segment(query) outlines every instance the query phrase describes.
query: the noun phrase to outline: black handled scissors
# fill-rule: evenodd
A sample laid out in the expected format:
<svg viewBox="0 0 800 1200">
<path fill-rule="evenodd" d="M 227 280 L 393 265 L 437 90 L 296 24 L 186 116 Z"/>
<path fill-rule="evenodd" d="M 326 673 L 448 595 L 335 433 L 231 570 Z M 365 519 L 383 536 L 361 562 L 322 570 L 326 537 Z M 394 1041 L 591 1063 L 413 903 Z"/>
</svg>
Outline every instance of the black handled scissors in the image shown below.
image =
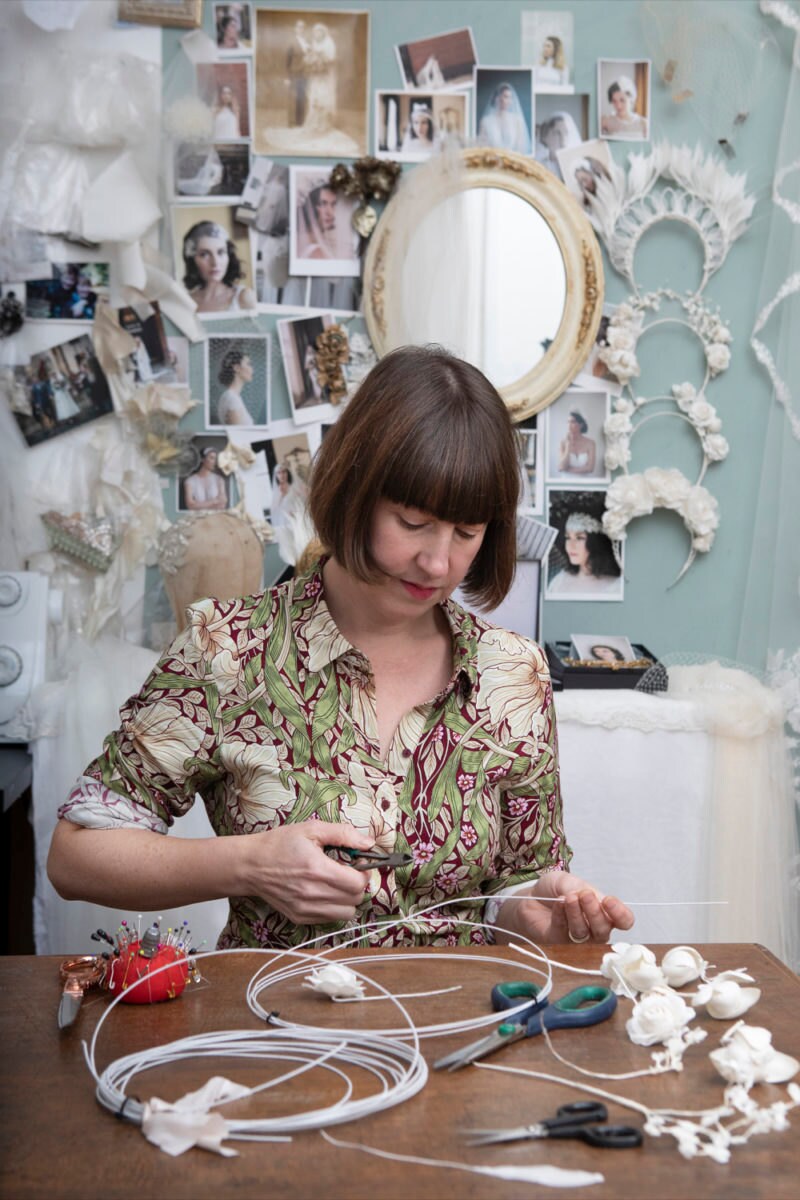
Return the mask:
<svg viewBox="0 0 800 1200">
<path fill-rule="evenodd" d="M 643 1138 L 641 1130 L 633 1126 L 619 1125 L 607 1125 L 607 1111 L 604 1105 L 590 1101 L 581 1101 L 564 1105 L 557 1110 L 556 1116 L 528 1125 L 505 1129 L 485 1130 L 479 1129 L 468 1131 L 470 1145 L 484 1145 L 526 1139 L 559 1138 L 577 1138 L 593 1146 L 612 1149 L 624 1149 L 641 1145 Z"/>
<path fill-rule="evenodd" d="M 515 1041 L 540 1034 L 542 1030 L 573 1029 L 589 1026 L 610 1018 L 617 1005 L 617 997 L 609 988 L 591 985 L 574 989 L 550 1004 L 547 999 L 539 999 L 540 987 L 528 982 L 499 983 L 492 990 L 492 1005 L 495 1011 L 505 1011 L 519 1006 L 520 1002 L 529 997 L 532 1002 L 502 1023 L 490 1034 L 437 1061 L 433 1068 L 456 1070 Z"/>
</svg>

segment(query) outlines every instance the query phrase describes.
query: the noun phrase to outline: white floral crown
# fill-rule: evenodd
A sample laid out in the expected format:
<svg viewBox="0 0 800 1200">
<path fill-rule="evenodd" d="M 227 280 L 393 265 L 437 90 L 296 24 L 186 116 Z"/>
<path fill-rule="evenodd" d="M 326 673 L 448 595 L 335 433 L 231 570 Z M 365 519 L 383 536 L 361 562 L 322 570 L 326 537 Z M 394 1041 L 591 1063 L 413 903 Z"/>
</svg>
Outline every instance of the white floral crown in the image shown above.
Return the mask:
<svg viewBox="0 0 800 1200">
<path fill-rule="evenodd" d="M 569 515 L 565 524 L 565 532 L 604 533 L 602 521 L 586 513 L 580 512 L 576 512 Z"/>
</svg>

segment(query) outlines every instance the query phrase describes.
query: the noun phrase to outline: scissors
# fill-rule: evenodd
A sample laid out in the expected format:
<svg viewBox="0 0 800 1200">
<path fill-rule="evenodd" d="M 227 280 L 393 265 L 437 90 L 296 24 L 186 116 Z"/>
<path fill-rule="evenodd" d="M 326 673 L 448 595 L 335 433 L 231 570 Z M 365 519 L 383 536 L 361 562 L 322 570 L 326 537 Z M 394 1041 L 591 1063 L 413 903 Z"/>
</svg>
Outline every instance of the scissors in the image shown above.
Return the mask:
<svg viewBox="0 0 800 1200">
<path fill-rule="evenodd" d="M 609 988 L 591 985 L 573 989 L 551 1004 L 545 999 L 539 999 L 540 986 L 527 982 L 506 982 L 494 986 L 491 994 L 492 1008 L 499 1012 L 518 1007 L 522 999 L 530 998 L 532 1002 L 499 1025 L 492 1033 L 438 1060 L 434 1065 L 434 1069 L 456 1070 L 490 1054 L 500 1047 L 541 1033 L 543 1028 L 553 1030 L 562 1028 L 571 1029 L 589 1026 L 610 1018 L 617 1005 L 617 997 Z"/>
<path fill-rule="evenodd" d="M 633 1126 L 619 1125 L 607 1125 L 607 1111 L 604 1105 L 590 1101 L 580 1101 L 564 1105 L 557 1110 L 556 1116 L 528 1125 L 505 1129 L 486 1130 L 478 1129 L 469 1131 L 469 1145 L 484 1145 L 526 1139 L 555 1138 L 578 1138 L 595 1147 L 623 1149 L 641 1145 L 643 1138 L 641 1130 Z"/>
<path fill-rule="evenodd" d="M 388 852 L 375 847 L 368 850 L 362 850 L 354 848 L 326 846 L 325 850 L 327 854 L 333 851 L 346 855 L 349 860 L 348 865 L 359 871 L 366 871 L 375 868 L 393 868 L 410 866 L 413 862 L 413 855 L 408 852 Z"/>
</svg>

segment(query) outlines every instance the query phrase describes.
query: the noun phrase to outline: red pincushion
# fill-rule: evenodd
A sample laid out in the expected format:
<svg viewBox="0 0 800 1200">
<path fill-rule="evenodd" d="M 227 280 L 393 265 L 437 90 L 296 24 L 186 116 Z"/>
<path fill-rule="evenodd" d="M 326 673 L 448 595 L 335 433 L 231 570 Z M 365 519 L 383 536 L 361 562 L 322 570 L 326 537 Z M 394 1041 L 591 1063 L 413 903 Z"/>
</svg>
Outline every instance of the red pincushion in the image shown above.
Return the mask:
<svg viewBox="0 0 800 1200">
<path fill-rule="evenodd" d="M 118 956 L 111 960 L 107 978 L 108 988 L 115 997 L 124 992 L 126 988 L 131 988 L 122 998 L 122 1002 L 138 1004 L 154 1003 L 178 997 L 184 989 L 188 978 L 188 962 L 184 952 L 168 945 L 159 945 L 157 952 L 149 958 L 139 954 L 140 942 L 136 939 Z M 158 971 L 170 963 L 175 963 L 172 968 Z M 160 971 L 151 978 L 151 973 Z M 138 978 L 139 983 L 131 987 Z"/>
</svg>

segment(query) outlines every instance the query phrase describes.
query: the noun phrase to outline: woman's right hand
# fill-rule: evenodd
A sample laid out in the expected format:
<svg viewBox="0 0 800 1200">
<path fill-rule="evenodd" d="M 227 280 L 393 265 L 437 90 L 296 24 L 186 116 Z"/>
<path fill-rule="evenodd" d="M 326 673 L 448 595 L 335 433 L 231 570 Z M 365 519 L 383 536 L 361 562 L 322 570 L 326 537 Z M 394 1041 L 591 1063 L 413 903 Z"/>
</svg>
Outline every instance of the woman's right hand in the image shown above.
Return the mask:
<svg viewBox="0 0 800 1200">
<path fill-rule="evenodd" d="M 284 825 L 263 833 L 251 834 L 241 839 L 246 856 L 244 893 L 260 897 L 295 924 L 324 924 L 352 919 L 365 893 L 364 874 L 331 858 L 325 852 L 325 846 L 344 846 L 364 850 L 372 848 L 375 840 L 347 823 L 332 823 L 314 820 Z"/>
</svg>

